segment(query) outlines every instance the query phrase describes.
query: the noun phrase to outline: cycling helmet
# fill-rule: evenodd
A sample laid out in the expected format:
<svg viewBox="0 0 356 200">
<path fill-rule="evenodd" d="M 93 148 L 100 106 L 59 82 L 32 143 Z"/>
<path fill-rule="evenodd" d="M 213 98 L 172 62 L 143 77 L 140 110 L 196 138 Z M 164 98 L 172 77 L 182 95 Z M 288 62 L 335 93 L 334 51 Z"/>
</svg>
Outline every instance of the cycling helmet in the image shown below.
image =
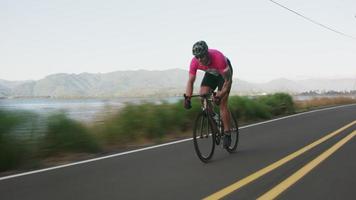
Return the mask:
<svg viewBox="0 0 356 200">
<path fill-rule="evenodd" d="M 208 46 L 205 41 L 200 41 L 196 42 L 193 46 L 192 51 L 193 55 L 197 58 L 201 58 L 208 54 Z"/>
</svg>

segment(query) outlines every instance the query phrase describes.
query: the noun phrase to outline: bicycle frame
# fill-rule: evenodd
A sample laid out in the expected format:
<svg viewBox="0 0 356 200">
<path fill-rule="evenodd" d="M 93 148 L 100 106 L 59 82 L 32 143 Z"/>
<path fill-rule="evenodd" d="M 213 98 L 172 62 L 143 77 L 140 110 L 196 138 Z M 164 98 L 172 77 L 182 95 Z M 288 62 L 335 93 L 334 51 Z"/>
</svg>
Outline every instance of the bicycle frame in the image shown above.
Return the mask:
<svg viewBox="0 0 356 200">
<path fill-rule="evenodd" d="M 207 116 L 209 121 L 211 122 L 213 130 L 213 132 L 216 136 L 220 138 L 222 135 L 222 130 L 218 127 L 222 127 L 222 122 L 220 116 L 220 111 L 216 112 L 215 113 L 214 106 L 215 105 L 217 106 L 213 101 L 211 97 L 212 97 L 213 93 L 207 93 L 209 94 L 198 95 L 194 95 L 191 97 L 201 97 L 202 111 L 206 113 Z M 216 122 L 213 118 L 214 115 L 218 115 L 218 119 L 220 119 Z"/>
</svg>

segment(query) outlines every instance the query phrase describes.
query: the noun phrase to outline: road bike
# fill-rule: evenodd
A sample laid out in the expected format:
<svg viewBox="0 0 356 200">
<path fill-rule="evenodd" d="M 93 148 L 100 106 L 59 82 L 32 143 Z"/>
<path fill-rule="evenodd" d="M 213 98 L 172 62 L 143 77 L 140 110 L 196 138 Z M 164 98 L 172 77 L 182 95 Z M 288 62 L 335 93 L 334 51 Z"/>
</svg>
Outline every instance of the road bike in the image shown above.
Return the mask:
<svg viewBox="0 0 356 200">
<path fill-rule="evenodd" d="M 208 162 L 212 158 L 215 149 L 215 145 L 220 145 L 224 138 L 224 125 L 221 119 L 219 110 L 219 106 L 213 101 L 213 97 L 214 93 L 211 93 L 203 95 L 193 95 L 192 97 L 201 97 L 201 105 L 202 111 L 198 115 L 195 121 L 193 133 L 193 138 L 195 150 L 197 155 L 202 162 Z M 239 137 L 239 133 L 238 124 L 236 119 L 230 111 L 231 138 L 231 145 L 225 149 L 227 152 L 232 153 L 236 151 L 238 145 Z"/>
</svg>

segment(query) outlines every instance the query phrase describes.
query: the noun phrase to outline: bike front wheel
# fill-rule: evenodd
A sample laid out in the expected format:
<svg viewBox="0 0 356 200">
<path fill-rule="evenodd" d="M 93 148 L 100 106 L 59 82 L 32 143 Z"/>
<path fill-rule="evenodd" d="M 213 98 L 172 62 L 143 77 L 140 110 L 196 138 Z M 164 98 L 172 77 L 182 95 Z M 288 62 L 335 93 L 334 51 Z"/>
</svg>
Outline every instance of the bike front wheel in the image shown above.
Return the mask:
<svg viewBox="0 0 356 200">
<path fill-rule="evenodd" d="M 206 112 L 201 112 L 197 117 L 195 123 L 193 134 L 194 145 L 196 153 L 199 158 L 202 162 L 208 162 L 212 157 L 214 152 L 215 146 L 215 135 L 213 132 L 213 130 L 211 122 L 208 118 Z"/>
</svg>

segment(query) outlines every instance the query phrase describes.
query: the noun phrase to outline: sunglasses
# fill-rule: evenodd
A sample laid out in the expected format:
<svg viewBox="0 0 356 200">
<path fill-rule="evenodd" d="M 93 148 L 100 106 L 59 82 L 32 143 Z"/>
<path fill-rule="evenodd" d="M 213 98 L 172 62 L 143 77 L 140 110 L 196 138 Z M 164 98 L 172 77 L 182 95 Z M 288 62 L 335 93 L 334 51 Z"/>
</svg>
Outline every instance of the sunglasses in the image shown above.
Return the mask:
<svg viewBox="0 0 356 200">
<path fill-rule="evenodd" d="M 206 57 L 206 55 L 199 55 L 198 57 L 198 55 L 194 57 L 197 59 L 202 59 Z"/>
</svg>

